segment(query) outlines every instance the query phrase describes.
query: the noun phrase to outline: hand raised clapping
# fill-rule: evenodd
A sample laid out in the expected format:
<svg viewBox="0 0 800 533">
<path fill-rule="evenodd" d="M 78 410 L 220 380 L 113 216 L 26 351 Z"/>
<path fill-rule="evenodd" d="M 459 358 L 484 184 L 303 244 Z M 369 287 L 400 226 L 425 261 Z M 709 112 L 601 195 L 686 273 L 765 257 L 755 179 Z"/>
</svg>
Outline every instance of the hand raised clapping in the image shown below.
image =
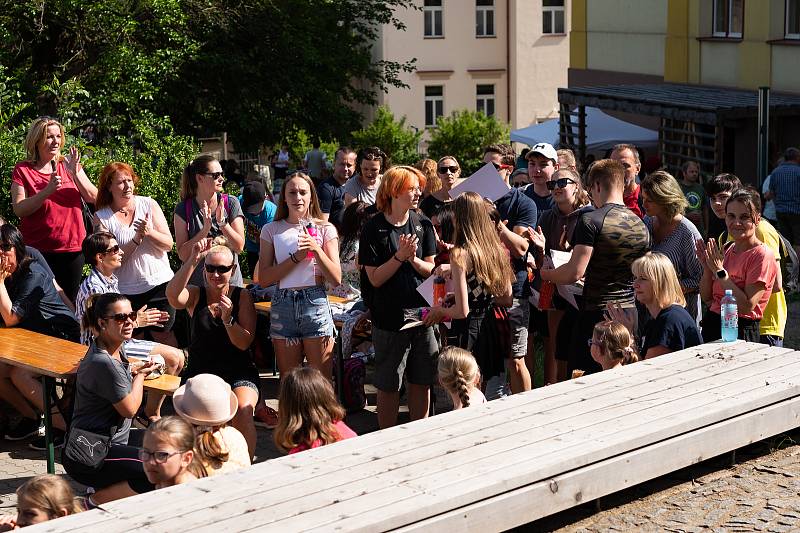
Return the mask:
<svg viewBox="0 0 800 533">
<path fill-rule="evenodd" d="M 197 265 L 202 258 L 205 257 L 212 246 L 212 238 L 206 238 L 200 240 L 193 245 L 191 252 L 190 261 Z"/>
<path fill-rule="evenodd" d="M 415 257 L 417 248 L 419 241 L 418 237 L 416 235 L 408 234 L 403 234 L 399 236 L 398 245 L 398 249 L 396 253 L 397 260 L 406 261 Z"/>
</svg>

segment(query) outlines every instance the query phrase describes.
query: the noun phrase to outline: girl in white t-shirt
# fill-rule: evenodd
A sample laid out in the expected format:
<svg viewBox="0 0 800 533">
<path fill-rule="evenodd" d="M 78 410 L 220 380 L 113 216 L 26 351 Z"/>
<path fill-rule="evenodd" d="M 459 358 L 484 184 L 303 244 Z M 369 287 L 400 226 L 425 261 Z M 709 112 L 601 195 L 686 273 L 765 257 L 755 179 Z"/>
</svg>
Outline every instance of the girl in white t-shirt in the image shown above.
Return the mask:
<svg viewBox="0 0 800 533">
<path fill-rule="evenodd" d="M 283 183 L 274 222 L 262 227 L 259 263 L 259 282 L 263 287 L 278 283 L 278 288 L 271 300 L 271 335 L 280 372 L 285 375 L 293 368 L 301 365 L 305 356 L 311 365 L 330 379 L 332 366 L 331 356 L 334 344 L 334 325 L 325 287 L 325 281 L 335 286 L 342 282 L 338 245 L 338 235 L 334 226 L 323 219 L 313 181 L 304 173 L 293 173 Z"/>
<path fill-rule="evenodd" d="M 453 402 L 454 410 L 484 403 L 487 401 L 480 388 L 481 375 L 476 360 L 469 351 L 455 346 L 448 346 L 441 351 L 438 361 L 438 374 L 440 383 L 448 392 Z"/>
</svg>

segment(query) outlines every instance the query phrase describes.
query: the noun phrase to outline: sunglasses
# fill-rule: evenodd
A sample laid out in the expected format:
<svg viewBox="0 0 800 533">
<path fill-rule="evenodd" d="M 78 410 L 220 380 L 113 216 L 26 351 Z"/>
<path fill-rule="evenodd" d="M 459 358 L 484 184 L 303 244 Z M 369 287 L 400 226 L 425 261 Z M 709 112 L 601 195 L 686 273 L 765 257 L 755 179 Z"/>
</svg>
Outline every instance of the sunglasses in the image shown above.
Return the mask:
<svg viewBox="0 0 800 533">
<path fill-rule="evenodd" d="M 224 173 L 222 172 L 199 172 L 204 175 L 212 177 L 215 180 L 219 179 L 224 178 Z"/>
<path fill-rule="evenodd" d="M 501 164 L 497 164 L 499 163 L 492 162 L 492 164 L 495 168 L 497 170 L 509 170 L 513 168 L 511 165 Z"/>
<path fill-rule="evenodd" d="M 128 320 L 135 322 L 137 318 L 137 311 L 133 311 L 129 313 L 118 313 L 104 317 L 106 319 L 110 320 L 112 319 L 121 324 L 125 323 Z"/>
<path fill-rule="evenodd" d="M 3 252 L 7 252 L 11 251 L 14 247 L 14 245 L 10 243 L 7 243 L 3 242 L 5 243 L 0 243 L 0 248 Z"/>
<path fill-rule="evenodd" d="M 234 268 L 235 264 L 227 265 L 212 265 L 206 263 L 204 266 L 206 272 L 211 274 L 215 273 L 222 274 L 228 273 L 230 271 Z"/>
<path fill-rule="evenodd" d="M 546 182 L 547 189 L 552 191 L 557 188 L 565 188 L 569 184 L 574 184 L 578 183 L 569 178 L 562 178 Z"/>
<path fill-rule="evenodd" d="M 182 452 L 178 451 L 173 452 L 161 451 L 155 451 L 151 452 L 141 448 L 138 452 L 139 459 L 143 462 L 148 462 L 151 458 L 158 464 L 164 464 L 169 458 Z"/>
<path fill-rule="evenodd" d="M 115 254 L 119 253 L 121 249 L 119 245 L 115 245 L 103 252 L 105 254 Z"/>
<path fill-rule="evenodd" d="M 453 174 L 457 173 L 460 167 L 456 166 L 441 166 L 443 167 L 438 167 L 438 171 L 439 173 L 444 174 L 448 172 L 448 171 Z"/>
</svg>

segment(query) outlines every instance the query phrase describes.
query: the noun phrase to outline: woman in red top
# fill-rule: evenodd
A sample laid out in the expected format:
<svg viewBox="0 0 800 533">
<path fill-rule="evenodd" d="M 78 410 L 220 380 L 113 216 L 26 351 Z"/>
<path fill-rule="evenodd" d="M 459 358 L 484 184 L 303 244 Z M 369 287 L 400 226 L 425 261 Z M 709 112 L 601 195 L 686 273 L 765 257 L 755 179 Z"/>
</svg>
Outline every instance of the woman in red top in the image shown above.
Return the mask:
<svg viewBox="0 0 800 533">
<path fill-rule="evenodd" d="M 756 228 L 760 222 L 761 205 L 759 193 L 754 189 L 749 187 L 735 191 L 727 201 L 725 222 L 730 236 L 733 240 L 724 250 L 720 249 L 716 239 L 709 239 L 708 243 L 697 240 L 697 256 L 704 268 L 700 287 L 702 300 L 709 305 L 709 310 L 704 314 L 702 324 L 703 342 L 710 342 L 720 338 L 721 326 L 721 301 L 726 289 L 730 289 L 737 302 L 739 339 L 759 343 L 759 324 L 776 280 L 778 265 L 771 250 L 756 238 Z"/>
<path fill-rule="evenodd" d="M 64 127 L 55 119 L 48 117 L 40 117 L 35 120 L 28 131 L 25 142 L 27 160 L 18 163 L 13 170 L 11 188 L 12 211 L 20 218 L 20 230 L 27 245 L 34 247 L 42 253 L 54 274 L 56 280 L 70 299 L 74 301 L 80 283 L 84 259 L 80 248 L 87 233 L 83 221 L 81 198 L 88 203 L 95 203 L 97 190 L 79 164 L 80 157 L 75 147 L 71 148 L 67 158 L 60 155 L 65 139 Z"/>
</svg>

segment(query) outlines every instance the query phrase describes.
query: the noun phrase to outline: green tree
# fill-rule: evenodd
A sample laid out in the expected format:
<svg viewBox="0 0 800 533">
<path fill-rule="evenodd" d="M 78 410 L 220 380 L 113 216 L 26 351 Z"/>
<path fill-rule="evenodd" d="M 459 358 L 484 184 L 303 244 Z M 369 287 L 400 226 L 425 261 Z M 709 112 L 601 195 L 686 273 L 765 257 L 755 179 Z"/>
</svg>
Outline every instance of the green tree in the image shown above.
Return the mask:
<svg viewBox="0 0 800 533">
<path fill-rule="evenodd" d="M 464 110 L 456 111 L 449 116 L 437 119 L 437 127 L 431 131 L 431 139 L 428 145 L 429 156 L 435 160 L 448 154 L 457 157 L 461 165 L 463 175 L 468 175 L 478 169 L 482 164 L 483 148 L 488 145 L 498 143 L 508 143 L 510 132 L 509 125 L 500 122 L 494 117 L 488 117 L 482 112 Z"/>
<path fill-rule="evenodd" d="M 377 110 L 374 120 L 365 128 L 352 132 L 353 143 L 357 147 L 362 148 L 370 146 L 376 146 L 382 149 L 388 156 L 392 164 L 412 164 L 419 160 L 418 147 L 423 132 L 417 131 L 406 125 L 406 116 L 397 121 L 394 115 L 387 107 L 381 106 Z"/>
</svg>

